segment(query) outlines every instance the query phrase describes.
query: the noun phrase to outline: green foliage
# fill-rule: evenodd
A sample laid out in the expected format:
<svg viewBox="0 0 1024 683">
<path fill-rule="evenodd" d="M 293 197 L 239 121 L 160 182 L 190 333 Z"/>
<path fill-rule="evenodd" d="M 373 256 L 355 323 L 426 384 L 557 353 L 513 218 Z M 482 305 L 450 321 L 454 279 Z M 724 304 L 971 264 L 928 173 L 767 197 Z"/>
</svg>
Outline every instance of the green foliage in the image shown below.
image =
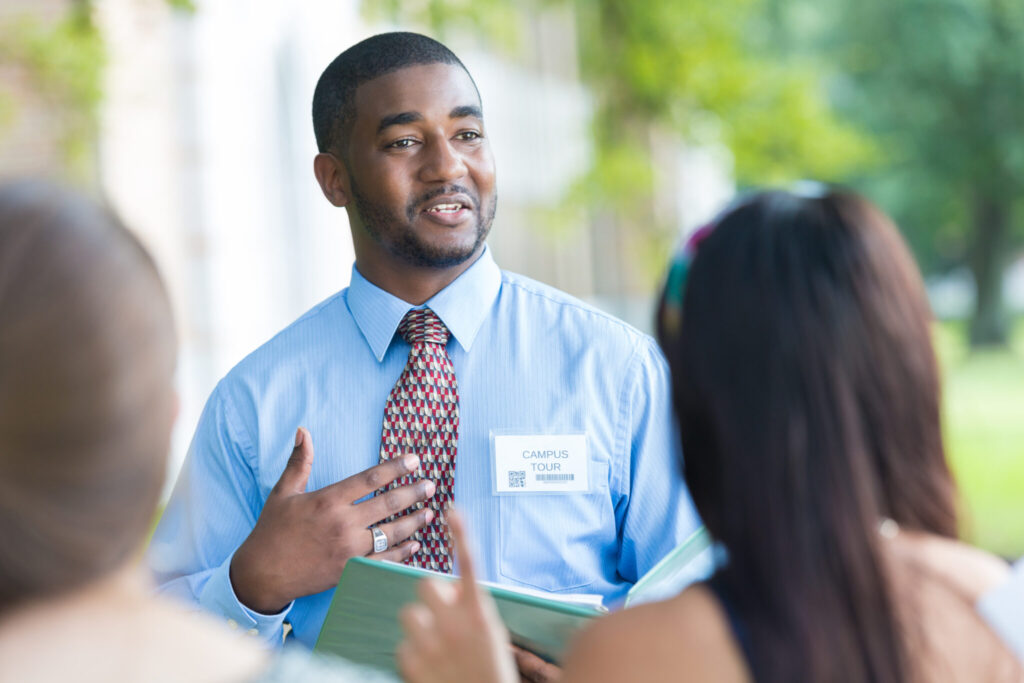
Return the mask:
<svg viewBox="0 0 1024 683">
<path fill-rule="evenodd" d="M 768 50 L 786 60 L 813 60 L 830 74 L 826 81 L 831 103 L 844 118 L 876 141 L 871 174 L 850 174 L 845 180 L 879 202 L 900 224 L 924 270 L 934 272 L 968 264 L 978 287 L 976 310 L 970 326 L 972 344 L 1003 344 L 1006 328 L 1001 307 L 1000 276 L 1007 260 L 1024 242 L 1024 130 L 1016 123 L 1024 104 L 1024 5 L 1012 0 L 763 0 L 767 6 L 762 34 Z"/>
<path fill-rule="evenodd" d="M 730 148 L 736 150 L 736 176 L 742 182 L 763 185 L 777 185 L 798 178 L 811 178 L 822 181 L 841 182 L 855 169 L 865 169 L 875 163 L 878 153 L 874 145 L 866 139 L 861 131 L 839 120 L 829 108 L 820 84 L 821 76 L 812 69 L 792 66 L 785 69 L 767 67 L 764 79 L 758 81 L 729 112 L 730 125 L 726 130 L 726 139 Z"/>
<path fill-rule="evenodd" d="M 849 89 L 843 107 L 882 138 L 890 167 L 912 167 L 914 175 L 963 203 L 969 200 L 966 192 L 981 187 L 995 198 L 1017 198 L 1024 190 L 1024 129 L 1019 122 L 1024 100 L 1024 4 L 1009 0 L 920 0 L 894 3 L 886 0 L 849 0 L 842 5 L 842 25 L 834 28 L 834 56 L 856 86 Z M 903 195 L 915 214 L 931 204 L 934 192 L 907 192 Z M 919 214 L 931 218 L 932 211 Z"/>
<path fill-rule="evenodd" d="M 760 21 L 764 7 L 754 0 L 650 0 L 640 3 L 612 0 L 585 2 L 575 3 L 580 26 L 581 60 L 584 76 L 601 102 L 610 135 L 625 120 L 642 120 L 667 126 L 693 143 L 723 141 L 733 153 L 738 181 L 748 184 L 782 182 L 812 175 L 819 178 L 836 178 L 862 166 L 870 160 L 870 146 L 850 127 L 839 122 L 830 111 L 815 68 L 811 63 L 782 62 L 748 38 Z"/>
<path fill-rule="evenodd" d="M 103 97 L 102 83 L 107 57 L 102 35 L 92 20 L 93 3 L 89 0 L 73 0 L 65 16 L 55 23 L 42 21 L 28 12 L 5 20 L 0 26 L 0 59 L 26 71 L 35 93 L 44 100 L 59 123 L 60 144 L 63 152 L 65 171 L 72 180 L 95 181 L 95 144 L 98 131 L 98 109 Z M 18 97 L 12 93 L 0 92 L 0 137 L 18 118 Z M 193 0 L 165 0 L 171 8 L 192 13 L 196 9 Z"/>
<path fill-rule="evenodd" d="M 479 34 L 493 47 L 510 52 L 515 50 L 521 43 L 522 12 L 515 3 L 508 0 L 364 0 L 361 6 L 364 17 L 371 21 L 396 20 L 412 21 L 424 26 L 429 26 L 438 38 L 443 39 L 450 31 L 462 29 Z"/>
<path fill-rule="evenodd" d="M 819 70 L 812 60 L 779 60 L 771 51 L 760 49 L 757 37 L 765 25 L 766 0 L 520 0 L 388 0 L 363 3 L 372 18 L 429 26 L 439 36 L 455 29 L 497 44 L 522 59 L 524 48 L 515 42 L 544 12 L 560 12 L 574 21 L 580 76 L 597 103 L 590 129 L 594 143 L 593 166 L 565 200 L 583 203 L 589 211 L 608 212 L 631 234 L 659 248 L 674 235 L 675 226 L 659 225 L 651 209 L 655 174 L 653 158 L 659 145 L 673 145 L 681 139 L 691 143 L 724 143 L 732 153 L 738 181 L 747 184 L 781 183 L 804 177 L 835 179 L 869 166 L 875 156 L 871 143 L 853 127 L 838 120 L 829 107 Z"/>
<path fill-rule="evenodd" d="M 101 37 L 91 19 L 88 6 L 76 2 L 66 17 L 52 25 L 45 25 L 28 15 L 12 20 L 0 29 L 0 59 L 20 66 L 28 71 L 34 86 L 61 120 L 61 141 L 69 174 L 82 180 L 90 173 L 93 157 L 93 148 L 97 127 L 97 109 L 102 93 L 101 84 L 105 53 Z M 8 122 L 17 114 L 11 113 Z"/>
<path fill-rule="evenodd" d="M 166 0 L 167 4 L 173 9 L 185 12 L 192 13 L 196 11 L 196 6 L 193 0 Z"/>
<path fill-rule="evenodd" d="M 982 343 L 1000 342 L 1004 332 L 1000 309 L 1000 274 L 1009 255 L 1024 242 L 1021 216 L 1024 193 L 1024 126 L 1019 125 L 1024 107 L 1024 4 L 1015 0 L 772 0 L 789 51 L 799 54 L 813 54 L 831 63 L 840 77 L 832 95 L 841 112 L 879 141 L 878 171 L 870 178 L 860 178 L 856 185 L 882 203 L 903 227 L 924 269 L 937 270 L 967 263 L 978 282 L 978 304 L 971 327 L 972 340 Z M 804 33 L 795 29 L 798 17 L 817 16 Z"/>
<path fill-rule="evenodd" d="M 573 188 L 571 198 L 581 201 L 592 209 L 619 209 L 637 212 L 645 212 L 649 210 L 645 203 L 648 192 L 654 181 L 648 149 L 632 141 L 612 138 L 597 147 L 594 162 L 590 170 Z"/>
</svg>

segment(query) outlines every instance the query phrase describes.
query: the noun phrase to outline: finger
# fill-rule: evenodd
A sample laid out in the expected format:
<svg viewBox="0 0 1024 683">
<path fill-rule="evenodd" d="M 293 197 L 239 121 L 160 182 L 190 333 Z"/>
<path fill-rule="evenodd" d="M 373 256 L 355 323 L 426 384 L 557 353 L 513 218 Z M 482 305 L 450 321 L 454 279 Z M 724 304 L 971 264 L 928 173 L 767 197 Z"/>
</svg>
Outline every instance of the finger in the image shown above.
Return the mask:
<svg viewBox="0 0 1024 683">
<path fill-rule="evenodd" d="M 420 580 L 417 591 L 422 603 L 428 607 L 433 613 L 437 614 L 449 608 L 456 602 L 457 594 L 455 587 L 450 582 L 431 578 Z"/>
<path fill-rule="evenodd" d="M 521 683 L 531 683 L 531 678 L 528 671 L 530 664 L 525 651 L 513 644 L 510 647 L 514 658 L 517 671 L 518 671 Z"/>
<path fill-rule="evenodd" d="M 397 666 L 403 680 L 413 683 L 428 679 L 422 677 L 424 673 L 430 671 L 428 667 L 424 666 L 415 646 L 408 640 L 403 640 L 396 648 L 395 655 Z"/>
<path fill-rule="evenodd" d="M 399 621 L 407 639 L 417 651 L 424 655 L 429 655 L 436 644 L 437 639 L 433 637 L 435 622 L 434 616 L 428 607 L 418 603 L 413 603 L 402 608 L 399 613 Z"/>
<path fill-rule="evenodd" d="M 548 662 L 531 652 L 513 645 L 512 650 L 517 668 L 522 679 L 531 683 L 547 683 L 560 680 L 562 672 L 560 668 Z"/>
<path fill-rule="evenodd" d="M 400 646 L 401 653 L 396 653 L 404 679 L 408 681 L 417 681 L 440 680 L 436 674 L 437 668 L 436 663 L 442 653 L 438 639 L 432 636 L 434 624 L 434 620 L 428 609 L 418 604 L 412 604 L 400 609 L 398 618 L 405 637 Z"/>
<path fill-rule="evenodd" d="M 367 469 L 322 489 L 327 495 L 340 496 L 345 502 L 350 503 L 378 490 L 386 486 L 399 477 L 416 471 L 419 467 L 419 459 L 414 453 L 401 457 L 397 457 Z"/>
<path fill-rule="evenodd" d="M 461 515 L 453 508 L 448 511 L 446 517 L 452 539 L 452 547 L 458 562 L 461 576 L 460 583 L 461 593 L 460 597 L 471 607 L 483 610 L 483 614 L 493 613 L 494 605 L 482 597 L 484 590 L 476 584 L 475 572 L 464 524 Z"/>
<path fill-rule="evenodd" d="M 391 489 L 364 501 L 355 506 L 357 520 L 362 524 L 368 526 L 376 524 L 382 520 L 405 511 L 417 503 L 427 500 L 433 496 L 436 490 L 435 482 L 426 479 L 422 479 L 409 484 Z"/>
<path fill-rule="evenodd" d="M 367 556 L 371 559 L 378 560 L 386 560 L 394 562 L 403 562 L 414 555 L 420 548 L 420 543 L 413 540 L 408 541 L 389 548 L 385 551 L 378 553 L 372 553 Z"/>
<path fill-rule="evenodd" d="M 311 436 L 306 428 L 300 427 L 296 431 L 295 446 L 278 481 L 272 490 L 271 495 L 292 495 L 305 493 L 314 457 L 313 446 Z"/>
<path fill-rule="evenodd" d="M 447 521 L 452 538 L 452 545 L 454 553 L 458 560 L 462 582 L 475 589 L 476 585 L 475 572 L 461 515 L 453 508 L 447 512 Z M 475 593 L 475 590 L 467 590 L 466 593 Z"/>
<path fill-rule="evenodd" d="M 429 523 L 434 519 L 435 513 L 430 508 L 424 508 L 403 516 L 392 522 L 377 525 L 379 529 L 383 531 L 388 538 L 389 546 L 397 544 L 411 537 L 415 531 Z"/>
</svg>

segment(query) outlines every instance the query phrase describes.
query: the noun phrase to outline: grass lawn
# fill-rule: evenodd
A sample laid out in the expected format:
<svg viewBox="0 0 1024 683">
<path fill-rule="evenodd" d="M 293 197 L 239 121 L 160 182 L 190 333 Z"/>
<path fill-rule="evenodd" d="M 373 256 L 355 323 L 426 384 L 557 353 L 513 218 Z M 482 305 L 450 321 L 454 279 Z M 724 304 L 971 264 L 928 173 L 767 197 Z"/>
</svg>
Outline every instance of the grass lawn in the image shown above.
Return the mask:
<svg viewBox="0 0 1024 683">
<path fill-rule="evenodd" d="M 1018 319 L 1015 325 L 1010 350 L 968 353 L 962 324 L 943 323 L 936 327 L 936 341 L 944 376 L 944 414 L 947 452 L 959 485 L 962 502 L 962 531 L 967 540 L 1006 557 L 1024 557 L 1024 319 Z"/>
</svg>

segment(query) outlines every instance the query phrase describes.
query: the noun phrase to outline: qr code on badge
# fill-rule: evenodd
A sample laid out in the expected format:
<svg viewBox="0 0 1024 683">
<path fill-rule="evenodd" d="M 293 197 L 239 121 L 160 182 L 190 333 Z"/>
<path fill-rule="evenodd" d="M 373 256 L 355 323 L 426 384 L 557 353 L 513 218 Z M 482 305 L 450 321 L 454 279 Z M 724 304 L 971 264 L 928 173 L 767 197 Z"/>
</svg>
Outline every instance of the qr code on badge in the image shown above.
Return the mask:
<svg viewBox="0 0 1024 683">
<path fill-rule="evenodd" d="M 509 479 L 509 488 L 521 488 L 525 486 L 525 471 L 508 471 Z"/>
</svg>

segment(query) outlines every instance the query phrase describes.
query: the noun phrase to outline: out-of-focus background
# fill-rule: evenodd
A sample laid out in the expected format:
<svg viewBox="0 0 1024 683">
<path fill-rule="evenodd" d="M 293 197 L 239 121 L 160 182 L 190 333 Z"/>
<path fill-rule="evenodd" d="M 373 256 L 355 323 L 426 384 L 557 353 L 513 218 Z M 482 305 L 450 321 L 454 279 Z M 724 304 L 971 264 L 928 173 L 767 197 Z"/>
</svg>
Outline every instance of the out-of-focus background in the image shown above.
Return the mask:
<svg viewBox="0 0 1024 683">
<path fill-rule="evenodd" d="M 345 215 L 324 201 L 311 171 L 315 149 L 309 109 L 316 78 L 337 52 L 374 33 L 400 28 L 423 31 L 443 40 L 464 60 L 479 85 L 499 170 L 499 209 L 490 243 L 500 265 L 555 285 L 650 331 L 653 299 L 671 245 L 708 219 L 738 190 L 811 178 L 855 186 L 895 216 L 918 257 L 937 319 L 935 333 L 945 378 L 944 402 L 949 453 L 962 488 L 966 537 L 1010 558 L 1024 553 L 1024 3 L 1015 0 L 294 0 L 0 0 L 0 176 L 54 175 L 106 197 L 153 251 L 172 289 L 182 343 L 179 383 L 183 410 L 174 440 L 171 475 L 178 469 L 202 406 L 217 380 L 237 361 L 312 305 L 348 284 L 353 257 Z"/>
</svg>

